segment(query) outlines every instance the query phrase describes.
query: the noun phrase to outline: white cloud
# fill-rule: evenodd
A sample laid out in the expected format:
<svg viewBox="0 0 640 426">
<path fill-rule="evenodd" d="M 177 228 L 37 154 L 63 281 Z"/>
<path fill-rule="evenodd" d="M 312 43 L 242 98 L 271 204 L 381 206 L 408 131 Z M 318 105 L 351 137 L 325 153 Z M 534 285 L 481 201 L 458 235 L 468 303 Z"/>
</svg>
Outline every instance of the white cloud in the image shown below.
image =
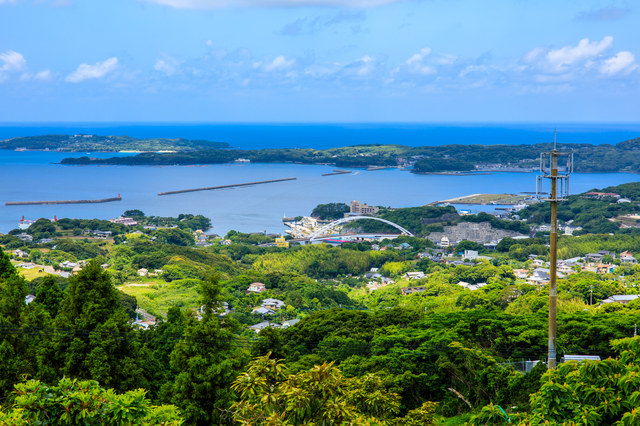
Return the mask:
<svg viewBox="0 0 640 426">
<path fill-rule="evenodd" d="M 48 70 L 44 70 L 37 73 L 34 77 L 35 80 L 39 80 L 46 81 L 51 79 L 52 77 L 50 70 L 46 69 Z"/>
<path fill-rule="evenodd" d="M 214 9 L 228 7 L 298 7 L 319 6 L 359 8 L 375 7 L 387 4 L 395 3 L 407 0 L 138 0 L 143 2 L 162 5 L 180 9 Z"/>
<path fill-rule="evenodd" d="M 422 49 L 421 49 L 420 53 L 415 54 L 410 58 L 406 61 L 406 64 L 410 64 L 421 61 L 427 56 L 431 53 L 431 49 L 427 47 Z"/>
<path fill-rule="evenodd" d="M 174 58 L 168 55 L 164 54 L 162 59 L 158 59 L 154 65 L 154 69 L 163 73 L 169 77 L 177 72 L 181 62 Z"/>
<path fill-rule="evenodd" d="M 51 80 L 53 76 L 52 75 L 49 69 L 38 72 L 34 76 L 34 74 L 27 72 L 23 73 L 20 78 L 20 81 L 29 81 L 33 80 L 40 81 L 47 81 Z"/>
<path fill-rule="evenodd" d="M 0 72 L 17 72 L 26 69 L 26 61 L 23 55 L 19 53 L 14 51 L 9 50 L 3 53 L 0 53 L 0 61 L 4 62 L 0 68 Z"/>
<path fill-rule="evenodd" d="M 568 66 L 597 57 L 605 51 L 613 47 L 613 37 L 607 36 L 601 41 L 589 42 L 588 38 L 581 39 L 576 47 L 570 46 L 566 46 L 560 49 L 549 51 L 546 57 L 548 63 L 556 72 L 562 72 L 566 70 Z"/>
<path fill-rule="evenodd" d="M 434 67 L 427 65 L 422 62 L 431 52 L 431 49 L 427 47 L 421 49 L 420 53 L 417 53 L 413 55 L 405 62 L 408 67 L 408 72 L 414 74 L 428 75 L 435 74 L 436 70 Z"/>
<path fill-rule="evenodd" d="M 271 62 L 264 65 L 263 69 L 268 72 L 275 71 L 282 71 L 290 67 L 295 63 L 295 59 L 292 58 L 288 60 L 283 56 L 279 55 Z"/>
<path fill-rule="evenodd" d="M 630 71 L 638 67 L 635 63 L 635 59 L 634 55 L 630 52 L 626 51 L 621 51 L 615 56 L 604 61 L 600 67 L 600 71 L 604 74 L 609 75 L 614 75 L 623 70 Z"/>
<path fill-rule="evenodd" d="M 118 62 L 117 57 L 112 57 L 103 62 L 98 62 L 94 65 L 90 65 L 86 63 L 81 64 L 77 69 L 77 70 L 67 76 L 65 81 L 75 83 L 90 79 L 99 79 L 112 72 L 117 68 Z"/>
</svg>

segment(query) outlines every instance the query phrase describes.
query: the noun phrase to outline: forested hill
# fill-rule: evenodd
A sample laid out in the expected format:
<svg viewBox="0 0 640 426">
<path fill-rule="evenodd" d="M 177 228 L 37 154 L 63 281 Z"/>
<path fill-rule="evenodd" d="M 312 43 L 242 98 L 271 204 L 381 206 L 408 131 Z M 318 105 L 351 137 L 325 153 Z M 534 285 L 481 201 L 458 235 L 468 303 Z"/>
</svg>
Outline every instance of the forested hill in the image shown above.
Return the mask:
<svg viewBox="0 0 640 426">
<path fill-rule="evenodd" d="M 474 170 L 476 166 L 504 167 L 529 169 L 537 166 L 540 152 L 552 150 L 552 144 L 521 145 L 449 145 L 414 147 L 399 145 L 385 145 L 371 144 L 329 149 L 325 150 L 303 149 L 226 150 L 206 149 L 189 152 L 167 153 L 145 153 L 135 156 L 104 159 L 94 159 L 87 157 L 63 159 L 62 164 L 157 165 L 182 165 L 227 163 L 242 158 L 255 162 L 268 163 L 287 162 L 309 164 L 334 164 L 339 167 L 397 166 L 412 167 L 416 173 L 427 173 L 449 171 L 465 171 Z M 640 172 L 640 137 L 613 145 L 567 144 L 558 144 L 559 151 L 571 151 L 574 155 L 574 171 L 579 172 Z"/>
<path fill-rule="evenodd" d="M 574 233 L 576 235 L 587 233 L 601 234 L 616 233 L 637 233 L 636 220 L 628 216 L 640 214 L 640 182 L 633 182 L 600 189 L 593 189 L 584 193 L 569 196 L 568 200 L 558 204 L 558 218 L 561 223 L 570 223 L 575 226 L 579 226 L 583 229 Z M 550 209 L 546 203 L 536 203 L 518 212 L 519 218 L 526 219 L 529 223 L 540 224 L 550 223 Z M 596 192 L 616 194 L 631 201 L 619 203 L 616 197 L 597 197 L 587 196 L 587 192 Z"/>
<path fill-rule="evenodd" d="M 190 151 L 208 149 L 228 148 L 229 144 L 225 142 L 214 142 L 203 140 L 173 139 L 154 138 L 150 139 L 138 139 L 127 136 L 103 136 L 81 134 L 77 135 L 49 135 L 12 138 L 0 141 L 0 149 L 55 150 L 73 152 L 84 152 L 88 151 L 99 152 L 140 151 Z"/>
</svg>

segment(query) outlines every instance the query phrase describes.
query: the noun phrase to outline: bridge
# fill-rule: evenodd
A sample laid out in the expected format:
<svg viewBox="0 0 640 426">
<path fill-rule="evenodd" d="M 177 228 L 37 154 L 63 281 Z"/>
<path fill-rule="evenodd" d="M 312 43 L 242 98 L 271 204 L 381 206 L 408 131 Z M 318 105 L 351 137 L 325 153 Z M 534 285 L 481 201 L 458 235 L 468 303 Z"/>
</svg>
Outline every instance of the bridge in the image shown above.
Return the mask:
<svg viewBox="0 0 640 426">
<path fill-rule="evenodd" d="M 374 220 L 382 222 L 392 226 L 401 231 L 401 235 L 415 236 L 411 232 L 396 224 L 387 220 L 370 216 L 350 216 L 336 220 L 330 223 L 317 230 L 310 235 L 308 239 L 308 244 L 312 244 L 324 239 L 334 237 L 339 235 L 322 236 L 328 231 L 336 227 L 353 221 L 365 219 L 366 220 Z M 350 234 L 349 237 L 390 237 L 394 238 L 398 236 L 397 234 L 377 233 L 366 233 L 361 234 Z"/>
</svg>

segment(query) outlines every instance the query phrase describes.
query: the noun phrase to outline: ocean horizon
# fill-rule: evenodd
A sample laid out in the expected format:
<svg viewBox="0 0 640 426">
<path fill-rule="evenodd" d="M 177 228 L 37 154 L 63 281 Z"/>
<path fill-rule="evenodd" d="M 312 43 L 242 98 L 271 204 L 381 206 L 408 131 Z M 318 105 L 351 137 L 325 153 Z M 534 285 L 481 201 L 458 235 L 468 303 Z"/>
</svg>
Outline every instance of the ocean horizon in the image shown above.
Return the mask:
<svg viewBox="0 0 640 426">
<path fill-rule="evenodd" d="M 228 143 L 233 147 L 244 149 L 279 148 L 306 148 L 325 149 L 352 145 L 371 144 L 397 144 L 411 146 L 429 146 L 451 144 L 531 144 L 552 142 L 554 129 L 558 130 L 558 143 L 612 144 L 640 137 L 640 122 L 636 123 L 462 123 L 158 123 L 136 122 L 78 122 L 56 123 L 41 122 L 37 123 L 0 123 L 0 140 L 24 136 L 36 136 L 50 134 L 87 134 L 128 136 L 141 139 L 150 138 L 174 138 L 199 139 Z"/>
</svg>

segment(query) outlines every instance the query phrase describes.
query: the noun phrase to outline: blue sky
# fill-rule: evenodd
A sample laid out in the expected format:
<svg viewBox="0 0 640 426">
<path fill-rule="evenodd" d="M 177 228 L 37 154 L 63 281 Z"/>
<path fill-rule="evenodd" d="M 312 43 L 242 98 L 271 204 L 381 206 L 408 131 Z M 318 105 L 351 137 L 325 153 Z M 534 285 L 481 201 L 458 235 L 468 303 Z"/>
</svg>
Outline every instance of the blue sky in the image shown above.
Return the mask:
<svg viewBox="0 0 640 426">
<path fill-rule="evenodd" d="M 0 0 L 0 122 L 54 121 L 295 122 L 479 122 L 568 121 L 639 122 L 640 105 L 640 10 L 633 1 L 547 0 L 178 0 Z"/>
</svg>

